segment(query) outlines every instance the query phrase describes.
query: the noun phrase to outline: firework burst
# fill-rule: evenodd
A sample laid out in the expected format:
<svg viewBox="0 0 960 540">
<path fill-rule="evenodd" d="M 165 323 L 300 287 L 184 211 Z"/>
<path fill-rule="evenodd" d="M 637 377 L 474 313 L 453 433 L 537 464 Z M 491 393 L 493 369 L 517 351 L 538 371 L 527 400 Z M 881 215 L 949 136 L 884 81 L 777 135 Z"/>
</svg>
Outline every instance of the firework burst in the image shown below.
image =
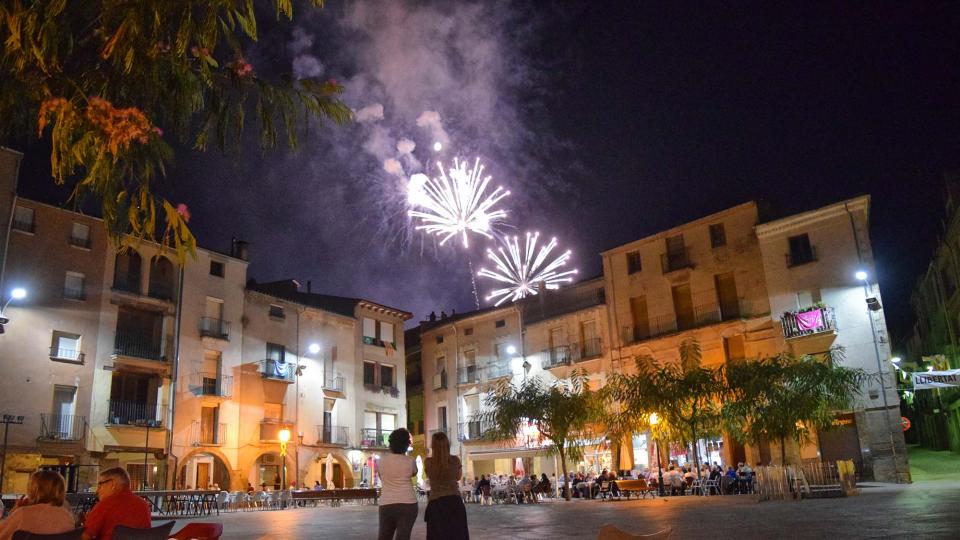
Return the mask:
<svg viewBox="0 0 960 540">
<path fill-rule="evenodd" d="M 523 251 L 517 236 L 505 237 L 503 246 L 494 251 L 488 248 L 487 256 L 495 265 L 495 270 L 481 269 L 477 276 L 491 278 L 505 286 L 492 291 L 486 296 L 486 301 L 495 301 L 496 307 L 507 301 L 513 301 L 537 294 L 540 285 L 551 290 L 559 288 L 561 284 L 572 282 L 577 270 L 561 270 L 571 256 L 571 251 L 567 250 L 555 258 L 551 258 L 551 252 L 558 246 L 556 238 L 552 238 L 549 243 L 538 248 L 537 243 L 540 234 L 527 232 Z"/>
<path fill-rule="evenodd" d="M 492 229 L 506 217 L 506 211 L 494 207 L 511 192 L 499 187 L 488 193 L 491 176 L 483 176 L 483 167 L 478 158 L 470 169 L 466 162 L 455 158 L 453 167 L 446 170 L 438 163 L 439 176 L 432 179 L 422 174 L 413 175 L 408 185 L 408 202 L 412 208 L 409 212 L 409 216 L 420 219 L 421 224 L 415 228 L 441 237 L 441 246 L 454 236 L 461 236 L 464 247 L 469 247 L 468 238 L 469 231 L 492 239 Z"/>
</svg>

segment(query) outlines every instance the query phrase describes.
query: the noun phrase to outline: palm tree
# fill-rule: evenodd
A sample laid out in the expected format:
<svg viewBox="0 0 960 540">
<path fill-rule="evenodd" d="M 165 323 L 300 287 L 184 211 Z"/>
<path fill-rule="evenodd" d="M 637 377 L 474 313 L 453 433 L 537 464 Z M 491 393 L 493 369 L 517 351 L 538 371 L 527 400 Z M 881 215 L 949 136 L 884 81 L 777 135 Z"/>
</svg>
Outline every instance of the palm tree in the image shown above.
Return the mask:
<svg viewBox="0 0 960 540">
<path fill-rule="evenodd" d="M 661 420 L 657 429 L 664 437 L 687 444 L 694 444 L 693 460 L 699 476 L 700 472 L 699 453 L 696 448 L 696 442 L 703 436 L 719 432 L 721 423 L 720 402 L 723 392 L 722 378 L 719 370 L 701 366 L 701 353 L 699 345 L 694 339 L 681 342 L 679 349 L 680 362 L 659 362 L 648 356 L 635 357 L 635 373 L 616 373 L 612 375 L 604 395 L 619 404 L 619 411 L 608 413 L 606 423 L 610 429 L 620 434 L 630 432 L 638 427 L 647 425 L 650 413 L 656 413 Z"/>
<path fill-rule="evenodd" d="M 780 441 L 781 463 L 786 464 L 786 439 L 808 440 L 813 430 L 825 430 L 831 427 L 837 411 L 850 409 L 866 377 L 864 371 L 835 365 L 843 359 L 842 349 L 834 349 L 819 357 L 808 355 L 797 358 L 787 353 L 754 361 L 739 361 L 728 364 L 725 369 L 725 378 L 729 396 L 723 406 L 723 418 L 731 434 L 741 442 L 755 443 L 765 438 L 772 438 Z"/>
<path fill-rule="evenodd" d="M 544 442 L 547 442 L 546 450 L 557 455 L 560 460 L 567 501 L 571 494 L 568 483 L 567 459 L 582 460 L 583 446 L 577 441 L 587 436 L 592 422 L 598 415 L 596 393 L 590 390 L 584 370 L 574 370 L 569 379 L 546 384 L 538 377 L 526 379 L 518 385 L 502 382 L 485 400 L 486 412 L 479 413 L 475 418 L 488 426 L 485 437 L 493 440 L 514 441 L 524 424 L 536 426 Z"/>
</svg>

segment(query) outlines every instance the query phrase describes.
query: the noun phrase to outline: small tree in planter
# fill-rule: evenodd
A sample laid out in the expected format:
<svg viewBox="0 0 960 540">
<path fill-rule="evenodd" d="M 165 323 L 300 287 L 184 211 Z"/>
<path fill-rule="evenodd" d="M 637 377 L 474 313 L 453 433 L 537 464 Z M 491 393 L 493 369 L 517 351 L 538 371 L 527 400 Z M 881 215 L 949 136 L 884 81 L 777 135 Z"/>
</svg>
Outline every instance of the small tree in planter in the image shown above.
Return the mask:
<svg viewBox="0 0 960 540">
<path fill-rule="evenodd" d="M 764 438 L 779 440 L 782 464 L 787 464 L 786 442 L 789 438 L 798 442 L 809 439 L 813 430 L 830 430 L 836 411 L 850 409 L 867 375 L 861 370 L 836 365 L 843 357 L 842 350 L 834 349 L 824 355 L 795 357 L 786 353 L 753 361 L 747 360 L 730 363 L 724 368 L 728 397 L 723 406 L 723 419 L 730 433 L 742 443 L 755 443 Z"/>
<path fill-rule="evenodd" d="M 531 424 L 538 429 L 541 439 L 548 442 L 547 451 L 556 454 L 560 460 L 567 501 L 572 495 L 568 484 L 567 459 L 580 460 L 583 456 L 583 446 L 576 442 L 590 434 L 592 421 L 599 417 L 599 403 L 596 393 L 589 388 L 586 371 L 574 370 L 569 379 L 556 381 L 548 385 L 538 377 L 527 379 L 517 386 L 504 381 L 485 400 L 487 411 L 479 414 L 474 418 L 489 427 L 485 434 L 485 439 L 514 441 L 525 424 Z"/>
</svg>

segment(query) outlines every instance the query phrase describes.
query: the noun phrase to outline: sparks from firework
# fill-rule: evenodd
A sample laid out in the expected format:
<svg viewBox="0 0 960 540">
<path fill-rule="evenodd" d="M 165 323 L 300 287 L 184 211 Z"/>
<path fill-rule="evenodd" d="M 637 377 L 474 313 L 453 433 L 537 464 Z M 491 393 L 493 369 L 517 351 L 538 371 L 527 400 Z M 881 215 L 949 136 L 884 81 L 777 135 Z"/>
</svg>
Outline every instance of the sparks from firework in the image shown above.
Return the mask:
<svg viewBox="0 0 960 540">
<path fill-rule="evenodd" d="M 468 233 L 472 232 L 492 239 L 492 229 L 506 217 L 506 211 L 494 207 L 511 192 L 498 187 L 488 194 L 487 189 L 491 180 L 490 176 L 483 176 L 483 167 L 478 158 L 470 169 L 465 161 L 454 159 L 454 166 L 446 170 L 438 163 L 439 177 L 430 178 L 423 174 L 414 174 L 408 184 L 408 202 L 412 208 L 408 214 L 422 222 L 415 228 L 442 237 L 440 245 L 445 244 L 450 238 L 460 235 L 464 248 L 469 247 Z"/>
<path fill-rule="evenodd" d="M 572 251 L 568 250 L 555 258 L 551 258 L 551 253 L 558 245 L 557 239 L 553 238 L 546 244 L 537 249 L 539 234 L 527 232 L 525 246 L 521 252 L 518 236 L 504 238 L 504 244 L 495 251 L 488 249 L 487 256 L 495 265 L 494 271 L 483 268 L 476 275 L 490 278 L 506 285 L 493 291 L 486 297 L 487 301 L 495 300 L 495 307 L 507 301 L 515 301 L 530 295 L 537 295 L 540 285 L 551 290 L 559 288 L 561 284 L 572 282 L 577 270 L 561 270 L 571 256 Z"/>
</svg>

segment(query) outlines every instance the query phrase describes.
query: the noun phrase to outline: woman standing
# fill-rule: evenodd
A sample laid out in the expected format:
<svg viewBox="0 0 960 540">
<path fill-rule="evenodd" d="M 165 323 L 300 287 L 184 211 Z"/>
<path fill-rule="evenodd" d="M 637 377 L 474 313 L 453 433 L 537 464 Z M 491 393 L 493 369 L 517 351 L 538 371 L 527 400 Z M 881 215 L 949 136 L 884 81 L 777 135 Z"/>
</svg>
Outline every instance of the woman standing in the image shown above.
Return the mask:
<svg viewBox="0 0 960 540">
<path fill-rule="evenodd" d="M 465 507 L 459 493 L 458 481 L 462 475 L 462 467 L 459 458 L 450 455 L 450 441 L 444 432 L 435 432 L 431 439 L 431 457 L 426 460 L 424 469 L 431 485 L 425 516 L 427 527 L 427 540 L 469 540 L 469 535 Z"/>
<path fill-rule="evenodd" d="M 65 481 L 59 473 L 52 471 L 37 471 L 31 475 L 26 496 L 17 501 L 14 509 L 6 520 L 0 521 L 0 540 L 10 540 L 17 530 L 38 534 L 52 534 L 68 532 L 76 528 L 73 514 L 64 506 L 65 496 Z"/>
<path fill-rule="evenodd" d="M 417 466 L 414 458 L 406 454 L 411 442 L 411 435 L 404 427 L 393 431 L 389 436 L 389 446 L 391 453 L 383 457 L 379 462 L 379 475 L 381 479 L 381 495 L 379 505 L 379 540 L 409 540 L 418 512 L 418 504 L 411 480 L 417 473 Z"/>
</svg>

